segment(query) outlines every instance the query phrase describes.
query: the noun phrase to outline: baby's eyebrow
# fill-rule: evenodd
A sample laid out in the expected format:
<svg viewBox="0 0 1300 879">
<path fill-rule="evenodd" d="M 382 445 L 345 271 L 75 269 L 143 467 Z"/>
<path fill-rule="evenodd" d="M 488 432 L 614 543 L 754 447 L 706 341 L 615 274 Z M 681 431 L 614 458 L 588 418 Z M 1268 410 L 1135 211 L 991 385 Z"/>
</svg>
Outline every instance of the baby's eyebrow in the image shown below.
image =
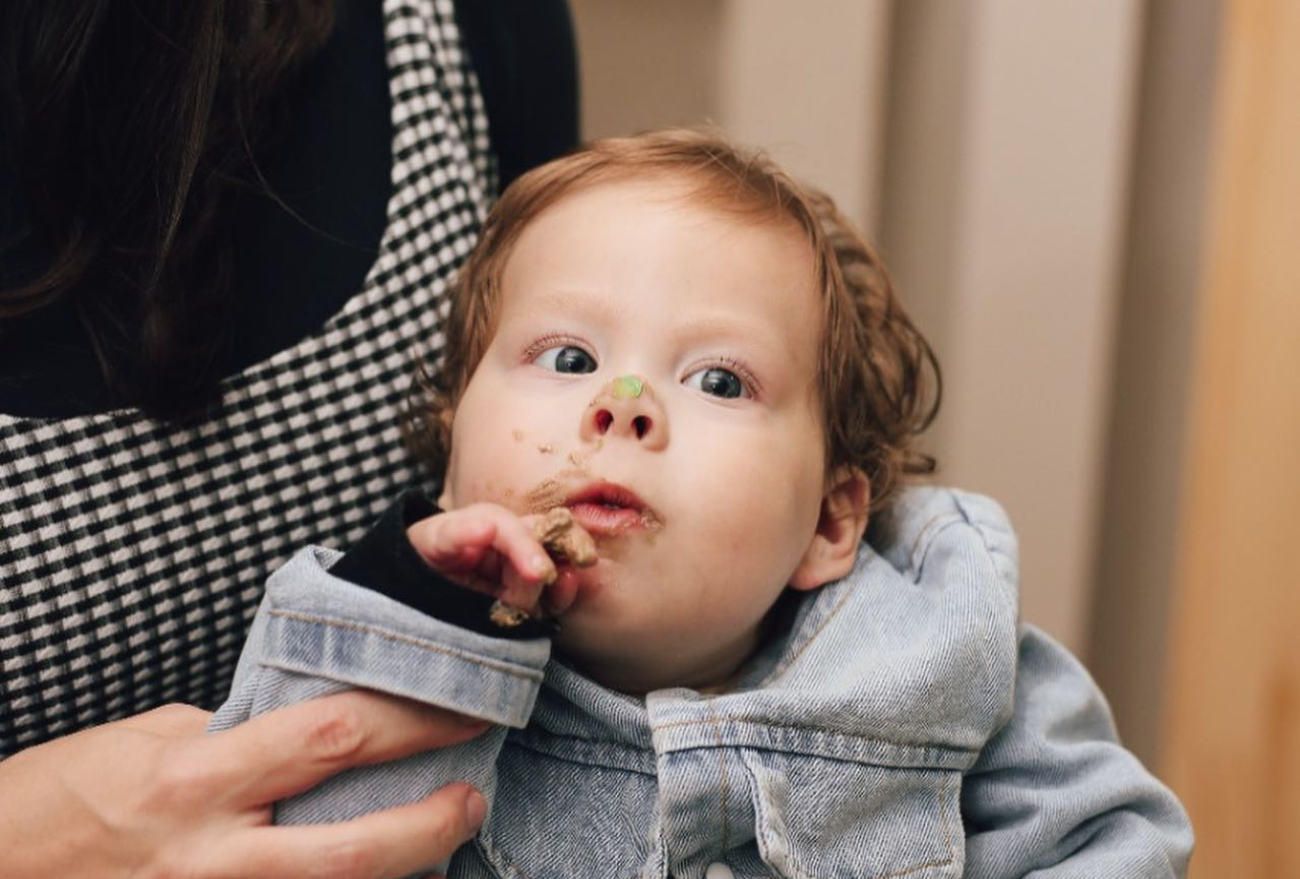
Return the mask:
<svg viewBox="0 0 1300 879">
<path fill-rule="evenodd" d="M 794 357 L 800 354 L 789 337 L 743 311 L 718 310 L 711 313 L 707 311 L 693 311 L 688 320 L 683 320 L 671 329 L 678 343 L 693 344 L 706 344 L 713 340 L 744 344 L 751 353 L 758 351 L 770 352 L 779 356 Z M 623 297 L 609 297 L 600 289 L 575 286 L 530 290 L 516 317 L 530 322 L 544 319 L 558 312 L 596 326 L 609 326 L 636 316 L 636 305 L 623 301 Z"/>
<path fill-rule="evenodd" d="M 527 311 L 544 315 L 553 312 L 576 313 L 579 317 L 597 322 L 607 323 L 625 316 L 630 309 L 613 300 L 617 297 L 604 296 L 601 291 L 574 287 L 563 287 L 536 291 L 529 296 L 525 306 Z"/>
<path fill-rule="evenodd" d="M 700 343 L 715 339 L 730 341 L 738 340 L 759 350 L 776 351 L 785 354 L 794 354 L 788 337 L 763 323 L 742 314 L 726 313 L 692 315 L 690 321 L 684 323 L 679 331 L 679 338 L 688 343 Z"/>
</svg>

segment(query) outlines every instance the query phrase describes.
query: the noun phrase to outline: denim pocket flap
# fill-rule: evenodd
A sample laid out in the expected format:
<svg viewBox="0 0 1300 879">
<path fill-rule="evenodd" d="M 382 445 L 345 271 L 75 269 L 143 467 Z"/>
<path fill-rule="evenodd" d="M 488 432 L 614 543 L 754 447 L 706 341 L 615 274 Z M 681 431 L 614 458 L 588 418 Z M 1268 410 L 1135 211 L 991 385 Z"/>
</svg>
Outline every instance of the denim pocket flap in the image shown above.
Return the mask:
<svg viewBox="0 0 1300 879">
<path fill-rule="evenodd" d="M 964 842 L 959 803 L 961 773 L 955 770 L 899 767 L 839 760 L 831 767 L 826 759 L 747 749 L 741 755 L 751 776 L 756 823 L 756 839 L 763 861 L 782 879 L 934 879 L 960 877 L 963 868 Z"/>
<path fill-rule="evenodd" d="M 658 851 L 656 829 L 656 784 L 653 776 L 614 767 L 589 765 L 578 770 L 568 761 L 507 745 L 499 764 L 498 792 L 491 816 L 478 841 L 478 853 L 503 879 L 563 879 L 577 875 L 599 875 L 618 879 L 662 873 L 655 863 Z"/>
</svg>

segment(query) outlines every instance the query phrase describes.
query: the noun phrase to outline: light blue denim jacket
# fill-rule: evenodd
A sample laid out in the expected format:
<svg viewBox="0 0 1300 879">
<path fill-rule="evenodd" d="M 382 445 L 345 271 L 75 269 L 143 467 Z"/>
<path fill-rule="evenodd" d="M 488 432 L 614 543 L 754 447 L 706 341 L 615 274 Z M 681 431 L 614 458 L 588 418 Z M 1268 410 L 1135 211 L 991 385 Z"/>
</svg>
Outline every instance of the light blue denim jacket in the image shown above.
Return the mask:
<svg viewBox="0 0 1300 879">
<path fill-rule="evenodd" d="M 508 641 L 461 630 L 329 574 L 336 552 L 307 548 L 272 576 L 239 666 L 231 697 L 212 721 L 216 730 L 285 704 L 358 685 L 412 698 L 500 723 L 473 742 L 343 774 L 276 807 L 278 823 L 332 822 L 419 798 L 451 780 L 468 780 L 488 796 L 490 815 L 474 843 L 460 848 L 448 871 L 451 877 L 530 879 L 557 877 L 746 877 L 910 879 L 1019 877 L 1097 879 L 1183 876 L 1191 846 L 1191 827 L 1177 799 L 1117 743 L 1106 703 L 1081 665 L 1045 634 L 1017 623 L 1016 540 L 1001 509 L 986 498 L 945 489 L 911 489 L 897 502 L 887 531 L 861 547 L 853 573 L 792 603 L 785 627 L 752 659 L 735 689 L 721 696 L 668 688 L 637 699 L 605 689 L 551 657 L 548 640 Z"/>
</svg>

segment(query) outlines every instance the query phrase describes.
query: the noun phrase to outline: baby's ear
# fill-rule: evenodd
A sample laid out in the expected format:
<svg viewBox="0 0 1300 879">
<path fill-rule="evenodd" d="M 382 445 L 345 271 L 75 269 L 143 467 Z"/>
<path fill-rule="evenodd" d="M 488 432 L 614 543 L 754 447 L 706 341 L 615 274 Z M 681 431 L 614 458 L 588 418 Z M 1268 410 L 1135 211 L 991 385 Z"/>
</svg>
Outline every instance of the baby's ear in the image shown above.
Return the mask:
<svg viewBox="0 0 1300 879">
<path fill-rule="evenodd" d="M 859 469 L 844 466 L 834 474 L 823 497 L 816 531 L 806 552 L 790 579 L 789 586 L 797 590 L 810 590 L 845 576 L 852 570 L 858 547 L 866 528 L 871 495 L 870 482 Z"/>
</svg>

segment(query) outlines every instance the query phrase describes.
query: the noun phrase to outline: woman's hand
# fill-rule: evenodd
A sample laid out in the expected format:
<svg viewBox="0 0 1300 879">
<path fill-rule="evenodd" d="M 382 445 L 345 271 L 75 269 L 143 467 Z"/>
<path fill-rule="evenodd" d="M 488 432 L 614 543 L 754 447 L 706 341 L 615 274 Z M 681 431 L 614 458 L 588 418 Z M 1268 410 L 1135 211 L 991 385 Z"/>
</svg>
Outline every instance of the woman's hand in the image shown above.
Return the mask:
<svg viewBox="0 0 1300 879">
<path fill-rule="evenodd" d="M 426 706 L 363 691 L 351 691 L 268 712 L 230 730 L 205 734 L 209 713 L 185 705 L 172 705 L 62 738 L 16 754 L 0 764 L 0 852 L 4 876 L 103 879 L 169 877 L 258 877 L 400 878 L 448 858 L 455 849 L 474 835 L 483 819 L 483 800 L 468 784 L 449 784 L 423 801 L 332 825 L 271 827 L 271 805 L 350 767 L 382 762 L 467 740 L 486 730 L 488 724 Z"/>
</svg>

